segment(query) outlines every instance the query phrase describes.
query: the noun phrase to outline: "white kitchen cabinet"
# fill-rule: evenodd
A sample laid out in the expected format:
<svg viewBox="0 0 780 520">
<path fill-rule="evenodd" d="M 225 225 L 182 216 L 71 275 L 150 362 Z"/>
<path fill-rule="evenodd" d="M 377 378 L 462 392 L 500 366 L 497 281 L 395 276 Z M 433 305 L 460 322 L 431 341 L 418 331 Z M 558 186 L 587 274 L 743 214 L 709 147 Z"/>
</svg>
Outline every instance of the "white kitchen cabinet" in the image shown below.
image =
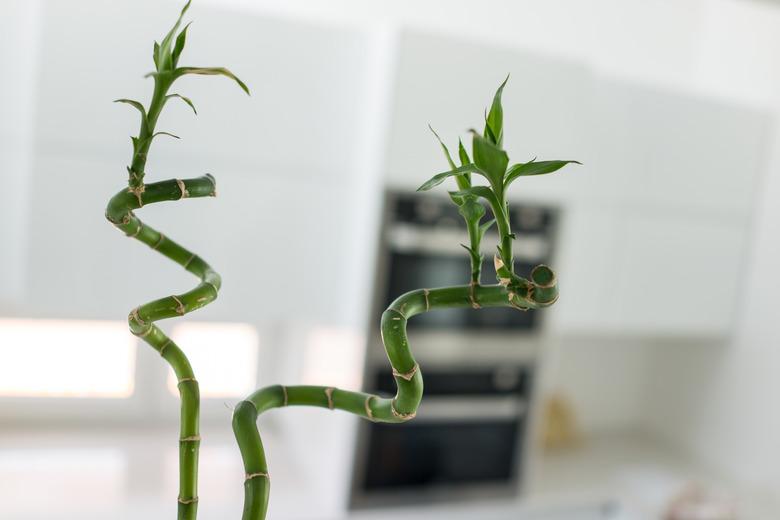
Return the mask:
<svg viewBox="0 0 780 520">
<path fill-rule="evenodd" d="M 506 145 L 513 162 L 533 158 L 580 159 L 584 166 L 570 166 L 556 174 L 522 179 L 514 184 L 510 198 L 545 203 L 561 208 L 561 226 L 555 265 L 559 273 L 561 300 L 548 313 L 547 330 L 550 334 L 635 334 L 659 336 L 722 336 L 730 333 L 737 300 L 755 186 L 760 174 L 769 118 L 764 112 L 719 100 L 608 78 L 574 62 L 445 37 L 410 33 L 402 34 L 387 162 L 387 184 L 412 190 L 432 174 L 446 169 L 446 163 L 425 124 L 430 121 L 451 147 L 470 125 L 481 128 L 482 107 L 489 105 L 494 89 L 508 71 L 513 74 L 504 93 Z"/>
</svg>

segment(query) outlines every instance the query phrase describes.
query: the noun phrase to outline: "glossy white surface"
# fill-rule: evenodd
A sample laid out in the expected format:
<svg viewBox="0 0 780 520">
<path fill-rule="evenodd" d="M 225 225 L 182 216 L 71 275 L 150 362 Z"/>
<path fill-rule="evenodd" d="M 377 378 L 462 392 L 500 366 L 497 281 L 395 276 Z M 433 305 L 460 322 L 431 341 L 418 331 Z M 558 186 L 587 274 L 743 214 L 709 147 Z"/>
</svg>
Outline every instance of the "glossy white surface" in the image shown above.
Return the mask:
<svg viewBox="0 0 780 520">
<path fill-rule="evenodd" d="M 669 500 L 691 482 L 718 486 L 739 505 L 740 520 L 769 519 L 771 502 L 744 489 L 729 488 L 673 450 L 636 436 L 612 436 L 595 439 L 573 450 L 541 457 L 531 476 L 525 496 L 520 500 L 494 500 L 444 505 L 428 505 L 348 513 L 344 507 L 347 458 L 330 461 L 327 453 L 340 439 L 320 437 L 318 425 L 333 418 L 327 411 L 311 422 L 309 431 L 288 436 L 284 426 L 275 425 L 263 430 L 273 483 L 269 518 L 286 519 L 382 520 L 388 517 L 403 520 L 450 518 L 460 519 L 531 520 L 657 520 Z M 0 434 L 0 517 L 16 520 L 162 519 L 175 517 L 176 476 L 176 431 L 76 430 L 59 432 L 23 431 Z M 201 518 L 240 518 L 243 468 L 231 436 L 223 429 L 205 428 L 201 452 L 200 489 Z"/>
</svg>

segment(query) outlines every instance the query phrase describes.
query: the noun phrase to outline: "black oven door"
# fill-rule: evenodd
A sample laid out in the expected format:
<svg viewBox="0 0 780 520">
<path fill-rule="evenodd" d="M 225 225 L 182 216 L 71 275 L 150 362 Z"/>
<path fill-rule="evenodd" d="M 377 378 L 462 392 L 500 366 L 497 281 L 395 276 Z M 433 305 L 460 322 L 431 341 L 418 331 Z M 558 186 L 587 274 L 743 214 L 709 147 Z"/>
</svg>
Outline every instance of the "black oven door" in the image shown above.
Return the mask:
<svg viewBox="0 0 780 520">
<path fill-rule="evenodd" d="M 456 256 L 441 254 L 393 251 L 390 255 L 389 278 L 385 298 L 386 306 L 405 292 L 423 287 L 442 287 L 467 283 L 470 278 L 470 265 L 466 254 Z M 537 328 L 538 314 L 533 310 L 523 312 L 508 308 L 486 308 L 476 311 L 469 308 L 437 310 L 416 316 L 408 322 L 409 329 L 480 330 L 498 330 L 529 331 Z M 483 283 L 491 284 L 496 283 L 491 259 L 483 263 Z M 535 266 L 521 262 L 516 262 L 515 273 L 528 273 Z"/>
<path fill-rule="evenodd" d="M 524 451 L 524 438 L 527 427 L 527 406 L 531 388 L 531 366 L 472 367 L 428 370 L 424 374 L 426 393 L 415 420 L 402 424 L 362 423 L 353 487 L 352 507 L 357 508 L 455 500 L 459 498 L 515 495 L 520 490 Z M 385 368 L 376 372 L 371 390 L 387 395 L 394 391 L 392 375 Z"/>
</svg>

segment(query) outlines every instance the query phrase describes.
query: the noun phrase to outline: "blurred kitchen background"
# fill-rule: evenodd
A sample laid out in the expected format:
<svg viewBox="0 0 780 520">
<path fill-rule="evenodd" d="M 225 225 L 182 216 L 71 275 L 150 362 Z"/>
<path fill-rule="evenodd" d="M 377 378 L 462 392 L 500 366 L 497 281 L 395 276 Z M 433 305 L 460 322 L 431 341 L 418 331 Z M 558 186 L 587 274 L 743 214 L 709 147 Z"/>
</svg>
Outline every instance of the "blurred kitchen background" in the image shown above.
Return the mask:
<svg viewBox="0 0 780 520">
<path fill-rule="evenodd" d="M 413 189 L 448 166 L 426 125 L 431 124 L 452 148 L 470 127 L 481 127 L 484 109 L 507 72 L 505 141 L 511 160 L 578 159 L 585 164 L 517 182 L 510 193 L 518 236 L 518 268 L 548 261 L 558 272 L 562 297 L 553 308 L 536 313 L 444 312 L 413 320 L 410 340 L 426 376 L 427 395 L 417 421 L 393 428 L 363 424 L 346 414 L 310 409 L 277 410 L 259 419 L 274 480 L 269 519 L 292 519 L 772 519 L 780 517 L 780 307 L 780 174 L 780 2 L 767 0 L 427 1 L 197 0 L 182 64 L 229 67 L 251 86 L 251 99 L 225 78 L 187 77 L 174 90 L 192 98 L 199 111 L 171 102 L 157 127 L 183 138 L 155 141 L 147 169 L 149 181 L 214 173 L 220 197 L 143 208 L 139 216 L 208 259 L 224 276 L 223 292 L 212 306 L 164 325 L 190 355 L 203 391 L 200 508 L 202 519 L 240 517 L 243 471 L 230 431 L 231 405 L 260 385 L 312 383 L 392 392 L 392 382 L 377 333 L 378 316 L 387 301 L 408 288 L 468 280 L 465 234 L 443 189 L 421 196 Z M 193 287 L 193 279 L 181 269 L 118 232 L 102 217 L 106 201 L 123 186 L 139 115 L 114 98 L 150 99 L 153 44 L 172 26 L 182 1 L 0 0 L 0 519 L 16 520 L 173 518 L 176 506 L 178 398 L 164 362 L 126 331 L 125 315 L 136 304 Z"/>
</svg>

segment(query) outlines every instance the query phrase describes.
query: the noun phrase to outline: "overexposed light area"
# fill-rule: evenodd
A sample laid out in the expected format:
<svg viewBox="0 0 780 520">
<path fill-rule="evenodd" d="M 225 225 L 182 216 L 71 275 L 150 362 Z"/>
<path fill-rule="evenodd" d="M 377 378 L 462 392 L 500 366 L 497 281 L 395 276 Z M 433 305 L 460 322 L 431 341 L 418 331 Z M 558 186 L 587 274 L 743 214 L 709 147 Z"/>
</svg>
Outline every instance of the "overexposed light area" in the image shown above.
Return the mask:
<svg viewBox="0 0 780 520">
<path fill-rule="evenodd" d="M 201 396 L 208 398 L 231 397 L 241 397 L 255 389 L 257 376 L 259 341 L 257 330 L 252 325 L 241 323 L 210 323 L 203 322 L 178 324 L 171 330 L 171 338 L 186 354 L 195 372 L 196 377 L 199 382 Z M 176 376 L 171 370 L 168 379 L 168 387 L 173 394 L 178 395 Z"/>
<path fill-rule="evenodd" d="M 133 394 L 134 387 L 136 338 L 131 335 L 124 321 L 39 320 L 33 319 L 0 318 L 0 397 L 126 398 Z"/>
<path fill-rule="evenodd" d="M 320 327 L 311 331 L 306 342 L 303 370 L 303 380 L 305 384 L 317 384 L 333 386 L 348 389 L 359 389 L 362 383 L 362 373 L 364 357 L 364 339 L 362 335 L 351 329 L 346 328 Z"/>
</svg>

